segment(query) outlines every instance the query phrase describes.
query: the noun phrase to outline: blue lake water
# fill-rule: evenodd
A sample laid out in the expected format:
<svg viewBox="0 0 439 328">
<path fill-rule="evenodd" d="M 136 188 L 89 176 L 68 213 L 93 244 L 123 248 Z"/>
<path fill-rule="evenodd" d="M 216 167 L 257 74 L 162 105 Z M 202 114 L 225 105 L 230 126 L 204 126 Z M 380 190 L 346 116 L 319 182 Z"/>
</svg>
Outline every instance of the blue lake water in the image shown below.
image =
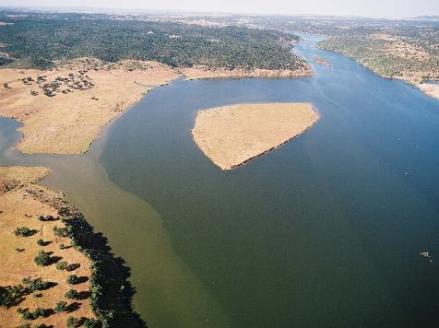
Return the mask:
<svg viewBox="0 0 439 328">
<path fill-rule="evenodd" d="M 295 50 L 311 62 L 318 56 L 330 62 L 330 67 L 314 65 L 315 76 L 296 80 L 268 80 L 258 79 L 179 81 L 154 90 L 132 109 L 111 125 L 86 156 L 26 156 L 6 149 L 17 136 L 17 124 L 11 120 L 0 120 L 0 130 L 2 134 L 0 164 L 38 164 L 50 166 L 54 173 L 44 183 L 64 191 L 69 199 L 84 212 L 93 225 L 107 235 L 116 253 L 126 259 L 132 270 L 132 280 L 138 292 L 135 300 L 136 308 L 152 327 L 436 327 L 439 319 L 439 102 L 402 82 L 383 79 L 345 57 L 317 49 L 312 38 L 299 44 Z M 312 102 L 322 117 L 313 128 L 284 146 L 233 171 L 223 172 L 211 163 L 194 144 L 190 133 L 197 110 L 220 105 L 247 102 Z M 418 254 L 429 250 L 432 262 Z"/>
</svg>

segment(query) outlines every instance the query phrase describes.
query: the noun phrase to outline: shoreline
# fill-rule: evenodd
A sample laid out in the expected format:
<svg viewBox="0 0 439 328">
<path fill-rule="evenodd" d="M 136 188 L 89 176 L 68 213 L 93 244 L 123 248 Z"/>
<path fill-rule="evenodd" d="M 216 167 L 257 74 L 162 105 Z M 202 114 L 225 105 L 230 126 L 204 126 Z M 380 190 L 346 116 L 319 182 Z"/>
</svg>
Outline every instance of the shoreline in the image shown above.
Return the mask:
<svg viewBox="0 0 439 328">
<path fill-rule="evenodd" d="M 287 140 L 286 140 L 278 145 L 271 148 L 251 158 L 250 158 L 243 162 L 237 165 L 232 167 L 231 169 L 239 168 L 248 164 L 253 160 L 255 160 L 275 150 L 280 148 L 290 142 L 299 137 L 303 135 L 314 126 L 317 122 L 317 120 L 313 125 L 309 126 L 299 134 L 296 135 Z M 320 119 L 320 115 L 318 113 L 318 120 Z"/>
<path fill-rule="evenodd" d="M 394 77 L 388 76 L 381 74 L 370 67 L 363 63 L 359 60 L 353 57 L 343 53 L 319 47 L 319 49 L 343 56 L 353 61 L 358 64 L 363 68 L 380 77 L 387 80 L 397 81 L 401 81 L 415 88 L 420 91 L 425 95 L 429 97 L 439 101 L 439 85 L 431 84 L 433 83 L 417 82 L 411 81 L 410 79 L 406 79 L 403 77 Z M 433 90 L 429 91 L 425 90 L 428 88 L 433 86 Z"/>
<path fill-rule="evenodd" d="M 308 63 L 304 69 L 296 70 L 278 70 L 256 69 L 249 70 L 245 69 L 233 69 L 229 70 L 221 68 L 214 69 L 202 66 L 198 66 L 190 68 L 179 68 L 178 71 L 187 80 L 214 79 L 237 79 L 250 78 L 273 79 L 290 79 L 308 77 L 313 76 L 313 72 L 311 67 Z"/>
</svg>

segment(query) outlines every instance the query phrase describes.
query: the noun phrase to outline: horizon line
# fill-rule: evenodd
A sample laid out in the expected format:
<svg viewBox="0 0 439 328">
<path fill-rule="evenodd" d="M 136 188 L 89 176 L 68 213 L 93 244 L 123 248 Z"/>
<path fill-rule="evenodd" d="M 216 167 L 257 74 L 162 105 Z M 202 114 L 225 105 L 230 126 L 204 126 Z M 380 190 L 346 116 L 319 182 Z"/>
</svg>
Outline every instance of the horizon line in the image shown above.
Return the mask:
<svg viewBox="0 0 439 328">
<path fill-rule="evenodd" d="M 381 16 L 344 15 L 330 14 L 323 14 L 303 13 L 291 14 L 273 13 L 251 12 L 216 11 L 194 10 L 168 9 L 156 9 L 134 8 L 100 7 L 102 6 L 25 6 L 7 5 L 0 5 L 0 10 L 8 9 L 6 10 L 31 11 L 41 11 L 45 12 L 50 11 L 61 13 L 84 13 L 91 14 L 96 13 L 117 15 L 116 11 L 123 11 L 118 15 L 142 13 L 157 14 L 184 14 L 190 16 L 191 14 L 195 16 L 199 15 L 212 16 L 226 15 L 243 16 L 268 16 L 291 17 L 310 17 L 333 18 L 375 19 L 392 20 L 414 20 L 421 17 L 439 18 L 439 14 L 437 15 L 426 14 L 407 17 L 397 16 L 399 17 Z"/>
</svg>

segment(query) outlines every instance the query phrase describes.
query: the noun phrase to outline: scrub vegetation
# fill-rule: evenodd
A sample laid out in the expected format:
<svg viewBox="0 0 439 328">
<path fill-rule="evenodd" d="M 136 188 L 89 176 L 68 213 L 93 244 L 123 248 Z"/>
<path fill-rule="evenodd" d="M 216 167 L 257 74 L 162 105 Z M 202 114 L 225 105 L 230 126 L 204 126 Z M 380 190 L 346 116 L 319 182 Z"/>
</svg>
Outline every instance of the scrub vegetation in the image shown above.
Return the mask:
<svg viewBox="0 0 439 328">
<path fill-rule="evenodd" d="M 54 61 L 83 57 L 93 57 L 108 62 L 115 62 L 125 59 L 156 61 L 175 67 L 191 67 L 195 65 L 233 69 L 239 68 L 254 69 L 294 70 L 306 67 L 305 61 L 290 52 L 291 45 L 299 39 L 295 34 L 271 30 L 250 29 L 245 27 L 230 26 L 215 28 L 171 22 L 157 22 L 131 17 L 116 19 L 108 15 L 54 14 L 33 13 L 14 15 L 9 12 L 0 12 L 0 20 L 9 24 L 0 27 L 0 41 L 1 47 L 0 65 L 11 67 L 22 67 L 46 69 L 54 66 Z"/>
</svg>

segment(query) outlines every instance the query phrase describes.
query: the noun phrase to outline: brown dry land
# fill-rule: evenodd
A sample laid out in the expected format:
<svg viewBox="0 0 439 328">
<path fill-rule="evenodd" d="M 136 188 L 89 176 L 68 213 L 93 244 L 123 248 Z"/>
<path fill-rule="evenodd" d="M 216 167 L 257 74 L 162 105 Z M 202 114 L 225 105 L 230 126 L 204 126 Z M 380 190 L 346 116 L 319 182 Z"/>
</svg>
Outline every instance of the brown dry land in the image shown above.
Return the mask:
<svg viewBox="0 0 439 328">
<path fill-rule="evenodd" d="M 283 144 L 302 133 L 318 121 L 319 116 L 313 109 L 312 105 L 307 103 L 270 103 L 266 104 L 241 104 L 198 111 L 195 122 L 192 134 L 195 142 L 207 157 L 215 164 L 223 170 L 229 170 L 237 167 Z"/>
<path fill-rule="evenodd" d="M 102 128 L 138 101 L 153 87 L 167 83 L 178 76 L 177 72 L 168 66 L 153 62 L 125 61 L 115 64 L 105 64 L 93 59 L 79 59 L 64 63 L 56 69 L 48 71 L 9 69 L 0 70 L 0 116 L 15 118 L 24 124 L 21 130 L 24 136 L 17 148 L 23 152 L 31 153 L 74 154 L 86 152 L 91 143 L 99 134 Z"/>
<path fill-rule="evenodd" d="M 1 327 L 15 327 L 32 322 L 32 326 L 40 324 L 52 325 L 56 327 L 65 327 L 68 316 L 91 318 L 95 317 L 88 299 L 71 301 L 65 298 L 65 293 L 72 288 L 80 292 L 90 290 L 90 281 L 72 286 L 65 281 L 69 274 L 75 274 L 81 277 L 91 277 L 90 260 L 78 250 L 72 247 L 64 249 L 59 248 L 61 244 L 70 245 L 70 238 L 55 236 L 53 229 L 56 226 L 61 228 L 66 226 L 60 220 L 52 221 L 40 221 L 37 217 L 51 215 L 56 218 L 59 212 L 50 204 L 61 201 L 61 195 L 37 184 L 36 181 L 48 174 L 48 170 L 44 168 L 34 168 L 14 167 L 12 168 L 0 168 L 0 241 L 0 286 L 13 286 L 23 284 L 23 278 L 29 277 L 33 279 L 40 278 L 44 281 L 49 281 L 57 284 L 47 290 L 34 292 L 24 296 L 23 300 L 18 305 L 8 308 L 0 307 Z M 18 308 L 28 309 L 34 312 L 36 308 L 53 309 L 59 301 L 65 301 L 68 305 L 73 304 L 74 311 L 70 313 L 66 312 L 54 313 L 46 318 L 41 317 L 32 321 L 25 321 L 17 311 Z M 56 269 L 55 264 L 44 266 L 37 266 L 34 260 L 40 250 L 53 253 L 52 255 L 60 258 L 70 264 L 77 263 L 80 267 L 71 272 Z M 16 236 L 14 232 L 17 227 L 26 227 L 37 230 L 34 235 L 26 237 Z M 40 238 L 50 243 L 46 246 L 41 246 L 36 243 Z M 38 298 L 36 294 L 41 294 Z"/>
<path fill-rule="evenodd" d="M 200 67 L 177 70 L 161 63 L 127 60 L 112 64 L 104 63 L 92 58 L 81 58 L 64 62 L 58 64 L 56 69 L 44 71 L 39 70 L 7 69 L 0 70 L 0 116 L 13 118 L 23 123 L 21 130 L 23 137 L 17 146 L 20 151 L 28 153 L 75 154 L 84 153 L 106 125 L 137 102 L 154 87 L 165 84 L 174 79 L 183 76 L 189 79 L 258 77 L 281 78 L 291 78 L 311 75 L 310 68 L 298 71 L 240 70 L 211 69 Z"/>
</svg>

